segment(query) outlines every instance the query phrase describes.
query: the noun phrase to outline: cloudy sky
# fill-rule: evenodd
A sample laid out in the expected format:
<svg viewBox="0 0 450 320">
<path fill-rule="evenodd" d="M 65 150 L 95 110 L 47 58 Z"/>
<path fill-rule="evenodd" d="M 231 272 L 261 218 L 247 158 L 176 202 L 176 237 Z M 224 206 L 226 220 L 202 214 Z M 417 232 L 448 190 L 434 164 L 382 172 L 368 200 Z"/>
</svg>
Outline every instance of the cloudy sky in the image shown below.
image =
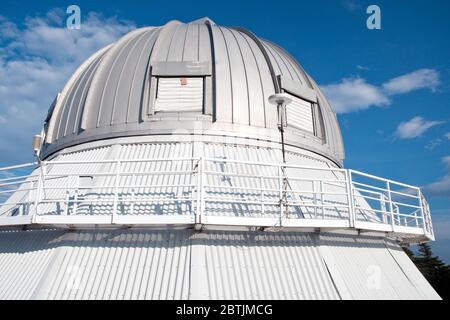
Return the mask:
<svg viewBox="0 0 450 320">
<path fill-rule="evenodd" d="M 162 25 L 172 18 L 187 22 L 207 15 L 219 24 L 246 27 L 262 37 L 276 42 L 293 54 L 321 86 L 338 115 L 342 128 L 346 150 L 345 166 L 423 187 L 430 202 L 438 239 L 433 245 L 436 252 L 450 263 L 450 44 L 450 2 L 446 0 L 405 0 L 368 2 L 363 0 L 279 1 L 270 2 L 229 0 L 220 4 L 215 1 L 168 1 L 74 1 L 82 10 L 81 30 L 66 29 L 66 10 L 68 3 L 61 1 L 21 1 L 1 0 L 0 5 L 0 166 L 32 160 L 31 137 L 39 131 L 49 106 L 75 68 L 94 51 L 112 42 L 128 31 L 145 25 Z M 381 7 L 381 30 L 368 30 L 366 26 L 366 8 L 373 2 Z"/>
</svg>

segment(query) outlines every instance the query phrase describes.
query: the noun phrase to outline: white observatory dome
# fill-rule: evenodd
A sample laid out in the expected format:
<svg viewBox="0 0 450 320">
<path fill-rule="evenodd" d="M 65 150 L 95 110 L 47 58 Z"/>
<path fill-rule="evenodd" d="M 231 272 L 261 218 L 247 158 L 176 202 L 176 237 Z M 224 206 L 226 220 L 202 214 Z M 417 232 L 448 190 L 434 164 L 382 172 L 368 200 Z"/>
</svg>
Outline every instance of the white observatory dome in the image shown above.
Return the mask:
<svg viewBox="0 0 450 320">
<path fill-rule="evenodd" d="M 300 111 L 288 109 L 285 144 L 311 151 L 341 164 L 344 157 L 343 144 L 336 116 L 317 85 L 306 73 L 294 58 L 277 45 L 259 38 L 246 29 L 220 27 L 207 18 L 186 24 L 174 20 L 162 27 L 141 28 L 131 32 L 115 43 L 95 53 L 74 74 L 58 97 L 47 118 L 44 157 L 64 148 L 85 142 L 120 137 L 144 135 L 195 134 L 206 138 L 216 136 L 242 137 L 247 139 L 279 142 L 277 109 L 267 99 L 274 93 L 286 92 L 297 98 Z"/>
<path fill-rule="evenodd" d="M 336 116 L 318 86 L 292 56 L 274 43 L 259 38 L 248 30 L 218 26 L 207 17 L 187 24 L 173 20 L 162 27 L 148 27 L 134 30 L 116 42 L 98 51 L 79 67 L 52 104 L 40 135 L 32 143 L 38 162 L 0 169 L 0 299 L 439 299 L 438 295 L 403 251 L 400 244 L 434 240 L 430 211 L 420 188 L 343 167 L 344 148 Z"/>
</svg>

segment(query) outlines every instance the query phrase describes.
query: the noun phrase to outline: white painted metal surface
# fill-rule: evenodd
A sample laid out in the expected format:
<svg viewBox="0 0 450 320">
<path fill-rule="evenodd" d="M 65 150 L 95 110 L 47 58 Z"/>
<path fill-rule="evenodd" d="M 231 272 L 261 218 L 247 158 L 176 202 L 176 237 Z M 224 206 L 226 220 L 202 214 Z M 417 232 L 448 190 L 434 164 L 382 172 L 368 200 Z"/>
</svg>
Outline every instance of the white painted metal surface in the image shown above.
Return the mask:
<svg viewBox="0 0 450 320">
<path fill-rule="evenodd" d="M 59 160 L 45 161 L 30 175 L 9 176 L 0 180 L 0 194 L 5 200 L 0 206 L 0 225 L 42 224 L 65 225 L 109 225 L 113 224 L 138 225 L 191 225 L 195 224 L 296 228 L 348 228 L 389 233 L 410 242 L 434 238 L 428 206 L 419 188 L 351 170 L 328 167 L 315 167 L 277 163 L 202 157 L 157 158 L 137 157 L 127 151 L 130 147 L 126 146 L 118 151 L 119 157 L 112 160 Z M 288 187 L 283 186 L 284 171 L 287 175 Z M 19 167 L 0 171 L 4 173 L 12 169 L 24 169 Z"/>
<path fill-rule="evenodd" d="M 287 105 L 286 109 L 287 123 L 288 126 L 292 126 L 306 131 L 314 134 L 313 115 L 312 108 L 312 104 L 309 102 L 299 98 L 292 95 L 288 95 L 291 97 L 292 101 L 291 103 Z"/>
<path fill-rule="evenodd" d="M 158 77 L 158 84 L 155 105 L 155 112 L 201 112 L 203 108 L 204 93 L 203 88 L 203 78 L 184 77 L 174 77 L 168 78 L 162 77 Z"/>
<path fill-rule="evenodd" d="M 246 29 L 218 26 L 209 19 L 187 23 L 172 21 L 161 27 L 147 27 L 134 30 L 116 42 L 96 53 L 81 66 L 66 85 L 49 112 L 45 126 L 46 140 L 42 153 L 44 159 L 59 150 L 86 142 L 125 136 L 167 134 L 182 128 L 192 134 L 212 134 L 211 130 L 227 136 L 238 135 L 257 140 L 261 139 L 279 142 L 277 131 L 277 111 L 268 101 L 269 96 L 283 90 L 290 90 L 319 104 L 323 120 L 320 136 L 296 134 L 286 134 L 286 142 L 319 153 L 342 164 L 344 150 L 339 126 L 335 115 L 319 87 L 302 68 L 299 63 L 280 47 L 256 36 Z M 155 100 L 158 87 L 157 77 L 198 77 L 203 79 L 202 94 L 202 126 L 190 127 L 199 114 L 183 114 L 177 123 L 162 121 L 155 122 L 162 114 L 153 112 L 155 108 L 175 108 L 178 102 L 163 103 Z M 175 97 L 167 97 L 167 102 Z"/>
<path fill-rule="evenodd" d="M 0 230 L 0 299 L 232 299 L 236 300 L 259 299 L 440 299 L 406 255 L 395 243 L 388 243 L 382 238 L 356 236 L 358 235 L 275 232 L 205 232 L 197 233 L 191 230 L 108 229 L 86 230 Z"/>
<path fill-rule="evenodd" d="M 339 235 L 332 235 L 320 234 L 321 248 L 329 253 L 325 258 L 326 262 L 335 265 L 330 270 L 331 275 L 342 277 L 350 299 L 400 299 L 413 299 L 418 296 L 417 290 L 414 285 L 407 277 L 402 268 L 398 268 L 398 263 L 391 255 L 385 244 L 383 239 L 372 238 L 363 236 L 357 237 L 350 237 Z M 428 298 L 424 295 L 421 299 Z M 340 246 L 335 245 L 340 242 Z"/>
</svg>

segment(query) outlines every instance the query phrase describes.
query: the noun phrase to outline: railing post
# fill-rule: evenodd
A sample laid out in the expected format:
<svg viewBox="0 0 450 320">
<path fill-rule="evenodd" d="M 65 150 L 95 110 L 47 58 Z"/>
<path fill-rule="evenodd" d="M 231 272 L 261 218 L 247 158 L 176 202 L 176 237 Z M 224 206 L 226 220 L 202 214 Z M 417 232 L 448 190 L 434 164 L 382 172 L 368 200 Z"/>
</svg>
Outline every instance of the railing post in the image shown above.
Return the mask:
<svg viewBox="0 0 450 320">
<path fill-rule="evenodd" d="M 205 186 L 206 184 L 205 165 L 205 161 L 204 157 L 201 157 L 201 165 L 200 169 L 201 177 L 201 207 L 199 219 L 199 223 L 203 223 L 202 218 L 203 215 L 205 210 L 206 204 L 206 190 Z"/>
<path fill-rule="evenodd" d="M 321 207 L 322 219 L 325 219 L 325 209 L 324 204 L 325 206 L 324 195 L 324 187 L 323 182 L 321 179 L 319 184 L 320 186 L 320 191 Z M 349 210 L 350 212 L 350 209 Z"/>
<path fill-rule="evenodd" d="M 264 179 L 262 175 L 260 178 L 260 184 L 261 200 L 261 214 L 263 217 L 265 213 L 264 200 L 264 190 L 263 192 L 264 184 L 263 179 Z"/>
<path fill-rule="evenodd" d="M 135 195 L 135 189 L 133 188 L 131 188 L 131 196 L 130 211 L 130 215 L 134 215 L 134 211 Z"/>
<path fill-rule="evenodd" d="M 434 233 L 432 220 L 431 218 L 429 205 L 425 198 L 424 197 L 424 201 L 427 214 L 427 219 L 428 225 L 427 225 L 429 229 L 429 233 L 434 240 Z"/>
<path fill-rule="evenodd" d="M 317 216 L 317 200 L 315 188 L 315 182 L 313 179 L 312 184 L 312 192 L 314 208 L 314 217 L 316 220 Z"/>
<path fill-rule="evenodd" d="M 423 227 L 422 225 L 425 234 L 427 234 L 428 233 L 427 228 L 427 221 L 425 220 L 424 199 L 424 198 L 420 189 L 417 189 L 417 194 L 419 198 L 420 208 L 422 221 Z M 416 224 L 417 222 L 417 217 L 416 219 Z"/>
<path fill-rule="evenodd" d="M 62 214 L 63 216 L 67 216 L 68 214 L 70 199 L 70 190 L 68 190 L 70 189 L 66 190 L 65 202 L 65 206 L 64 210 Z"/>
<path fill-rule="evenodd" d="M 394 232 L 395 225 L 393 207 L 391 192 L 390 183 L 389 181 L 386 181 L 386 187 L 388 194 L 388 199 L 390 215 L 391 224 L 392 232 Z"/>
<path fill-rule="evenodd" d="M 198 160 L 196 167 L 197 184 L 196 189 L 196 204 L 195 219 L 194 223 L 199 223 L 200 217 L 199 219 L 201 208 L 201 203 L 202 199 L 201 194 L 201 172 L 200 168 L 201 164 L 201 156 Z"/>
<path fill-rule="evenodd" d="M 41 161 L 40 168 L 40 174 L 38 175 L 37 186 L 34 203 L 34 213 L 31 220 L 33 224 L 37 222 L 37 217 L 39 213 L 38 209 L 42 194 L 44 186 L 45 177 L 46 171 L 45 163 Z"/>
<path fill-rule="evenodd" d="M 347 184 L 347 195 L 349 211 L 349 224 L 352 229 L 355 225 L 356 215 L 354 211 L 354 200 L 353 189 L 352 174 L 351 170 L 345 170 L 345 176 Z"/>
<path fill-rule="evenodd" d="M 77 216 L 78 204 L 78 199 L 80 184 L 80 176 L 76 176 L 75 179 L 76 179 L 75 184 L 73 208 L 73 215 Z"/>
<path fill-rule="evenodd" d="M 114 192 L 113 209 L 112 213 L 111 222 L 113 225 L 115 222 L 115 218 L 117 214 L 118 199 L 119 187 L 119 182 L 121 170 L 121 163 L 122 162 L 118 161 L 116 163 L 116 170 L 115 181 Z"/>
<path fill-rule="evenodd" d="M 387 216 L 386 205 L 386 196 L 382 193 L 380 193 L 380 207 L 382 214 L 382 218 L 383 224 L 387 224 L 387 219 L 386 214 Z"/>
<path fill-rule="evenodd" d="M 198 179 L 197 184 L 197 208 L 195 218 L 195 223 L 197 224 L 201 224 L 202 222 L 202 217 L 205 206 L 205 190 L 204 185 L 205 181 L 204 172 L 205 161 L 203 157 L 200 157 L 198 161 L 197 170 L 197 175 Z"/>
<path fill-rule="evenodd" d="M 283 182 L 284 178 L 283 173 L 282 166 L 280 163 L 278 166 L 278 171 L 279 189 L 279 193 L 280 215 L 280 226 L 282 226 L 283 216 Z"/>
<path fill-rule="evenodd" d="M 30 181 L 30 191 L 28 193 L 28 201 L 26 205 L 26 214 L 24 210 L 24 215 L 29 215 L 31 216 L 32 214 L 31 210 L 33 201 L 32 194 L 33 183 L 34 182 Z"/>
</svg>

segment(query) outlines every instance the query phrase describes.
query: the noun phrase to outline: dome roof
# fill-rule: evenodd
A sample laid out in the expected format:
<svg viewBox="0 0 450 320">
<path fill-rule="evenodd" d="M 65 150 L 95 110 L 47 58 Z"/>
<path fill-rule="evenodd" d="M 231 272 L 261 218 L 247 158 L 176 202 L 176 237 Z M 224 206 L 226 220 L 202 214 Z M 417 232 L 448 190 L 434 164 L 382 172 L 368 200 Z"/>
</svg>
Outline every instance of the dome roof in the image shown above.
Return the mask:
<svg viewBox="0 0 450 320">
<path fill-rule="evenodd" d="M 274 93 L 287 92 L 311 104 L 315 115 L 310 132 L 287 125 L 285 140 L 287 144 L 315 152 L 341 164 L 344 157 L 342 138 L 336 116 L 317 85 L 292 56 L 275 44 L 258 38 L 252 33 L 244 29 L 218 26 L 207 17 L 187 24 L 172 20 L 163 27 L 147 27 L 134 30 L 116 42 L 98 51 L 80 66 L 68 82 L 51 107 L 44 126 L 46 134 L 42 153 L 44 158 L 61 149 L 86 142 L 125 136 L 174 134 L 184 132 L 206 135 L 229 135 L 278 142 L 278 116 L 276 108 L 268 102 L 268 97 Z M 193 85 L 186 92 L 189 100 L 201 99 L 201 110 L 191 110 L 160 112 L 155 107 L 156 102 L 161 104 L 163 109 L 173 103 L 170 95 L 177 95 L 178 82 L 174 83 L 169 79 L 181 79 L 181 85 L 188 83 Z M 159 82 L 163 77 L 168 82 Z M 169 90 L 166 97 L 163 90 Z"/>
</svg>

